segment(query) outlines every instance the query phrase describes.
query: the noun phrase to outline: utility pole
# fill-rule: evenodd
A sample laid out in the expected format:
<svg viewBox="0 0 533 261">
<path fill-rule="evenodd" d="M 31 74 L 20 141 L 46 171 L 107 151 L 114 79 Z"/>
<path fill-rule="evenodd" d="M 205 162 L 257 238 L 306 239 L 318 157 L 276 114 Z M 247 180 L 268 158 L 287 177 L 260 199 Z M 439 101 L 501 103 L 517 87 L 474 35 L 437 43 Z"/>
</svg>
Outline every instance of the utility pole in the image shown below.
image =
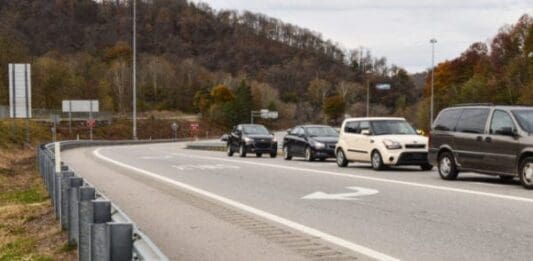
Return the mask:
<svg viewBox="0 0 533 261">
<path fill-rule="evenodd" d="M 132 129 L 133 136 L 133 140 L 137 140 L 137 110 L 136 106 L 137 104 L 136 99 L 137 101 L 136 84 L 136 0 L 132 0 L 133 3 L 132 8 L 133 15 L 132 16 L 132 43 L 133 53 L 132 60 L 133 58 L 132 65 L 132 82 L 133 88 L 132 92 L 133 99 L 132 103 L 133 111 L 132 119 L 133 125 L 133 131 Z"/>
<path fill-rule="evenodd" d="M 430 43 L 432 46 L 432 57 L 431 76 L 431 89 L 430 108 L 430 112 L 429 127 L 431 130 L 432 122 L 433 124 L 434 112 L 434 61 L 435 45 L 437 42 L 438 41 L 434 38 L 433 37 L 430 41 Z"/>
</svg>

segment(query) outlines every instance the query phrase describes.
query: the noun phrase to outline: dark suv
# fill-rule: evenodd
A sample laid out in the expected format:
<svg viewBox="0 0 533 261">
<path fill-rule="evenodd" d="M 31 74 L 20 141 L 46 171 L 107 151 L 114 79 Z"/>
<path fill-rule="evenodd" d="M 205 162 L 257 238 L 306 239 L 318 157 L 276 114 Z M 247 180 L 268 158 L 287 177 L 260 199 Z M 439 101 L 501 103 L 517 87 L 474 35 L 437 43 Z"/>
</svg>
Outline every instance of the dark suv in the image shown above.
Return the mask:
<svg viewBox="0 0 533 261">
<path fill-rule="evenodd" d="M 257 157 L 261 157 L 265 153 L 269 154 L 273 158 L 277 156 L 277 141 L 273 134 L 271 134 L 265 126 L 256 124 L 241 124 L 234 127 L 230 134 L 224 136 L 222 140 L 227 142 L 227 152 L 228 156 L 233 156 L 234 152 L 238 152 L 241 157 L 246 157 L 246 153 L 255 153 Z"/>
<path fill-rule="evenodd" d="M 335 147 L 338 140 L 339 134 L 333 127 L 322 125 L 304 125 L 302 126 L 297 126 L 293 129 L 289 130 L 283 141 L 283 155 L 285 160 L 291 160 L 293 156 L 303 156 L 308 161 L 313 161 L 317 158 L 323 162 L 326 158 L 335 157 Z"/>
<path fill-rule="evenodd" d="M 440 112 L 433 124 L 430 136 L 430 160 L 438 165 L 439 174 L 444 179 L 450 180 L 455 179 L 460 171 L 471 171 L 486 174 L 497 175 L 504 180 L 509 180 L 518 175 L 523 186 L 533 190 L 533 107 L 480 105 L 464 105 L 445 109 Z"/>
</svg>

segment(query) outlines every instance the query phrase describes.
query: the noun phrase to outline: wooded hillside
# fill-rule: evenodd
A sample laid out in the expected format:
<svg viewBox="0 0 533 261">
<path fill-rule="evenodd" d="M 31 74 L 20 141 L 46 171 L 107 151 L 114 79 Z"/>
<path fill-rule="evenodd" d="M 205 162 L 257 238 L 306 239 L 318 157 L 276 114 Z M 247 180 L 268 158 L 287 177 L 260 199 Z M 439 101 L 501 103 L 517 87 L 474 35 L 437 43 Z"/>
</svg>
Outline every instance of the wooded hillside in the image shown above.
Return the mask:
<svg viewBox="0 0 533 261">
<path fill-rule="evenodd" d="M 140 110 L 179 110 L 187 112 L 203 112 L 207 117 L 214 106 L 210 95 L 214 87 L 221 85 L 233 92 L 242 84 L 250 90 L 253 103 L 249 105 L 255 109 L 267 107 L 279 110 L 285 120 L 304 122 L 323 120 L 334 120 L 344 112 L 354 115 L 364 115 L 365 87 L 366 79 L 371 84 L 386 82 L 393 84 L 393 91 L 383 92 L 372 90 L 372 111 L 376 114 L 390 114 L 416 102 L 420 95 L 406 71 L 395 66 L 388 66 L 385 58 L 376 58 L 356 50 L 345 50 L 314 32 L 259 14 L 231 11 L 214 11 L 204 4 L 196 5 L 183 0 L 156 0 L 152 1 L 138 1 L 138 92 Z M 59 0 L 53 1 L 20 0 L 16 1 L 0 0 L 0 68 L 7 70 L 7 62 L 28 62 L 33 64 L 33 104 L 35 108 L 59 109 L 62 99 L 99 99 L 104 110 L 126 113 L 131 110 L 131 8 L 128 1 Z M 7 74 L 0 74 L 0 104 L 7 104 Z M 337 108 L 324 114 L 324 107 Z M 245 120 L 236 118 L 226 120 L 231 122 Z"/>
</svg>

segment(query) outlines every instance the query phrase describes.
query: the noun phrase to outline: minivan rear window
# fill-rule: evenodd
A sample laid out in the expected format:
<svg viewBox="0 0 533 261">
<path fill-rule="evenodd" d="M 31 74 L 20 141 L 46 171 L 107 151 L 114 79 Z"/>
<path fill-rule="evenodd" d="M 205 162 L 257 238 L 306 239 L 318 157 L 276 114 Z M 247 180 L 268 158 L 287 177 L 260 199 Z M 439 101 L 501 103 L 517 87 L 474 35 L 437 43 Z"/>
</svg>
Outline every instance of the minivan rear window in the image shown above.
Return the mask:
<svg viewBox="0 0 533 261">
<path fill-rule="evenodd" d="M 453 131 L 455 128 L 462 111 L 462 109 L 448 109 L 450 110 L 445 110 L 441 112 L 434 125 L 434 129 L 436 130 L 449 131 Z"/>
<path fill-rule="evenodd" d="M 470 109 L 464 109 L 462 113 L 456 128 L 456 131 L 460 132 L 471 133 L 484 133 L 486 123 L 489 113 L 490 109 L 478 108 L 474 108 Z"/>
</svg>

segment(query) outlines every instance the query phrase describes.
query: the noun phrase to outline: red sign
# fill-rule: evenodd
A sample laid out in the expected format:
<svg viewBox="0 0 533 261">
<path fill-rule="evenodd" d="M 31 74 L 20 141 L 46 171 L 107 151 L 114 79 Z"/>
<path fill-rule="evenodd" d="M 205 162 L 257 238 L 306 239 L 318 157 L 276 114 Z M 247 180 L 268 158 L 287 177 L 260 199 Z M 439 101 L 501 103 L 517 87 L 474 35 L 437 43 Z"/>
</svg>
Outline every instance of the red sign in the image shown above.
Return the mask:
<svg viewBox="0 0 533 261">
<path fill-rule="evenodd" d="M 190 129 L 193 131 L 198 131 L 199 129 L 199 123 L 190 123 Z"/>
<path fill-rule="evenodd" d="M 86 122 L 87 127 L 92 128 L 94 128 L 96 124 L 96 120 L 94 119 L 88 119 Z"/>
</svg>

